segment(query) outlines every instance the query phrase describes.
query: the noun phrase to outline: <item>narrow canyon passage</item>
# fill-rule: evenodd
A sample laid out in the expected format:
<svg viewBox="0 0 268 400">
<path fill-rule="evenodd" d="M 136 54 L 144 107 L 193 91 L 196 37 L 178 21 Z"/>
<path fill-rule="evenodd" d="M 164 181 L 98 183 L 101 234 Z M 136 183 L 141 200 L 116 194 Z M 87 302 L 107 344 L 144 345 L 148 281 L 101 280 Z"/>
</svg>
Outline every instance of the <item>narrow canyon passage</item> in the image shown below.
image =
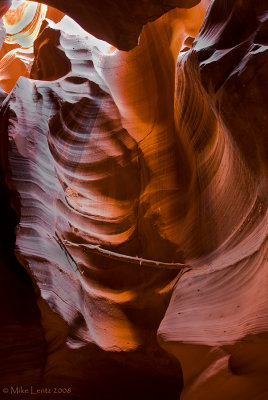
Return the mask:
<svg viewBox="0 0 268 400">
<path fill-rule="evenodd" d="M 1 134 L 2 205 L 3 231 L 2 245 L 3 303 L 8 301 L 10 309 L 2 317 L 3 335 L 14 338 L 8 346 L 3 340 L 2 387 L 14 384 L 38 387 L 72 387 L 71 399 L 158 398 L 194 400 L 225 399 L 265 399 L 268 389 L 265 377 L 268 368 L 267 358 L 262 356 L 267 348 L 268 303 L 267 298 L 267 82 L 265 70 L 267 57 L 267 6 L 262 2 L 203 1 L 129 2 L 128 6 L 117 0 L 109 4 L 54 2 L 47 5 L 15 0 L 1 22 L 0 82 L 2 103 L 0 118 Z M 15 289 L 10 303 L 8 287 Z M 5 2 L 0 10 L 7 11 Z M 21 339 L 16 351 L 18 335 Z"/>
</svg>

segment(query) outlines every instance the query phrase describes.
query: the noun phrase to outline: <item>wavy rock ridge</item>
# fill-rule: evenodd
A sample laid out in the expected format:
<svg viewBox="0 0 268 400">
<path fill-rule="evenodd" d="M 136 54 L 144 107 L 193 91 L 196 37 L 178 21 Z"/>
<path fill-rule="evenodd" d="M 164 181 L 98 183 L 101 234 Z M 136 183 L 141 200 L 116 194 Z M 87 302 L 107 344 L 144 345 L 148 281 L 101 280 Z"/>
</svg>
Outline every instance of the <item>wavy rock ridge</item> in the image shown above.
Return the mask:
<svg viewBox="0 0 268 400">
<path fill-rule="evenodd" d="M 93 398 L 105 398 L 105 390 L 99 389 L 100 365 L 106 365 L 101 378 L 113 383 L 125 368 L 126 394 L 133 385 L 130 375 L 138 376 L 136 397 L 144 383 L 142 376 L 157 378 L 158 384 L 149 384 L 145 396 L 178 398 L 183 379 L 182 399 L 264 399 L 268 390 L 265 377 L 268 365 L 261 355 L 267 345 L 267 185 L 266 92 L 265 64 L 267 53 L 266 6 L 261 2 L 222 2 L 215 0 L 209 8 L 199 33 L 208 2 L 203 2 L 189 10 L 176 9 L 144 27 L 139 46 L 128 52 L 121 51 L 89 34 L 66 16 L 58 23 L 46 20 L 34 45 L 34 58 L 29 78 L 20 78 L 3 105 L 1 113 L 3 167 L 13 206 L 19 215 L 16 237 L 16 256 L 34 280 L 48 352 L 41 376 L 48 382 L 68 376 L 82 394 L 88 369 Z M 89 363 L 94 360 L 95 372 Z"/>
</svg>

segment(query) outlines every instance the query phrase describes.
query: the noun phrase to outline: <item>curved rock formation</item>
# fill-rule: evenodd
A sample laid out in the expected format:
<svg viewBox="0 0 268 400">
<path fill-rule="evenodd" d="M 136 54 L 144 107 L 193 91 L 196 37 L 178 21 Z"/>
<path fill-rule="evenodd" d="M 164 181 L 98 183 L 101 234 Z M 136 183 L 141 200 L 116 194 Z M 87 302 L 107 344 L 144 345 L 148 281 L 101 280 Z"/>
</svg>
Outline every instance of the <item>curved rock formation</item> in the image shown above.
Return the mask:
<svg viewBox="0 0 268 400">
<path fill-rule="evenodd" d="M 267 269 L 267 134 L 267 81 L 265 77 L 267 61 L 267 7 L 261 2 L 227 2 L 224 11 L 219 1 L 213 1 L 200 33 L 190 53 L 178 61 L 175 110 L 180 133 L 197 175 L 199 204 L 195 220 L 200 219 L 194 248 L 189 262 L 194 269 L 182 277 L 175 288 L 166 314 L 160 326 L 158 333 L 162 345 L 179 359 L 182 365 L 185 387 L 182 399 L 215 399 L 229 399 L 266 399 L 268 387 L 264 377 L 267 373 L 268 365 L 260 354 L 267 348 L 268 313 L 268 302 L 266 294 L 268 282 Z M 246 28 L 243 21 L 248 21 Z"/>
<path fill-rule="evenodd" d="M 6 30 L 6 37 L 5 42 L 11 44 L 17 44 L 26 49 L 32 47 L 34 41 L 37 37 L 41 26 L 46 14 L 47 6 L 39 4 L 34 2 L 29 1 L 17 0 L 15 5 L 4 15 L 3 20 Z"/>
<path fill-rule="evenodd" d="M 19 260 L 31 274 L 48 304 L 68 325 L 47 364 L 45 376 L 57 375 L 63 360 L 57 361 L 61 347 L 67 342 L 68 347 L 78 350 L 87 343 L 94 343 L 131 371 L 138 368 L 139 373 L 150 374 L 174 380 L 177 394 L 179 390 L 179 367 L 163 353 L 156 341 L 156 330 L 165 312 L 172 288 L 185 266 L 182 254 L 169 237 L 165 238 L 169 225 L 158 222 L 161 193 L 169 193 L 171 204 L 175 199 L 177 180 L 176 173 L 172 172 L 176 165 L 175 152 L 172 156 L 168 174 L 170 178 L 159 187 L 158 178 L 162 163 L 166 160 L 165 151 L 158 157 L 157 145 L 163 134 L 168 151 L 172 151 L 172 136 L 173 116 L 160 112 L 158 122 L 153 115 L 171 103 L 174 91 L 175 65 L 176 54 L 182 46 L 187 34 L 182 23 L 193 32 L 191 19 L 196 11 L 177 11 L 151 26 L 145 31 L 140 48 L 126 54 L 94 38 L 66 17 L 56 25 L 50 21 L 35 42 L 35 58 L 31 73 L 35 81 L 20 78 L 3 109 L 2 127 L 9 135 L 9 169 L 7 182 L 11 191 L 20 195 L 13 198 L 13 205 L 19 212 L 21 217 L 17 232 L 16 253 Z M 134 116 L 141 110 L 135 110 L 132 102 L 123 109 L 124 94 L 111 73 L 120 67 L 122 71 L 122 86 L 151 67 L 155 60 L 155 77 L 164 65 L 169 65 L 169 73 L 165 77 L 167 84 L 166 92 L 162 99 L 157 95 L 159 88 L 148 75 L 138 83 L 142 93 L 145 80 L 158 99 L 145 122 Z M 155 36 L 161 37 L 163 32 L 170 47 L 162 60 L 158 55 L 164 45 L 159 41 L 160 49 L 153 46 Z M 43 324 L 48 330 L 47 339 L 52 348 L 51 335 L 58 335 L 57 329 L 49 326 L 47 311 L 43 314 Z M 178 27 L 173 36 L 168 31 L 168 24 L 177 21 Z M 41 82 L 36 79 L 53 80 L 61 75 L 65 77 L 55 82 Z M 84 355 L 85 359 L 92 357 L 92 345 Z M 48 53 L 56 63 L 47 66 Z M 72 376 L 73 372 L 67 367 L 63 373 Z M 132 69 L 126 70 L 132 60 L 141 60 L 137 63 L 132 61 Z M 168 205 L 162 204 L 163 210 L 168 213 Z M 196 34 L 201 22 L 197 19 Z M 169 84 L 170 71 L 174 77 Z M 147 101 L 146 96 L 143 102 L 144 111 Z M 149 48 L 149 56 L 143 59 Z M 20 171 L 15 165 L 21 165 Z M 155 241 L 155 248 L 150 237 Z M 198 10 L 204 12 L 199 5 Z"/>
<path fill-rule="evenodd" d="M 148 22 L 154 21 L 163 14 L 176 7 L 184 8 L 188 9 L 200 3 L 200 0 L 155 0 L 151 1 L 143 0 L 112 0 L 102 0 L 102 2 L 95 0 L 88 1 L 82 0 L 71 2 L 59 0 L 49 0 L 42 2 L 61 11 L 74 19 L 85 29 L 95 36 L 112 44 L 122 50 L 130 50 L 138 44 L 138 39 L 144 25 Z M 3 14 L 7 6 L 7 0 L 1 0 L 0 5 L 3 9 Z M 20 0 L 12 0 L 15 2 Z"/>
<path fill-rule="evenodd" d="M 93 1 L 84 14 L 83 3 L 66 3 L 62 10 L 78 17 L 78 21 L 96 35 L 109 40 L 111 45 L 95 38 L 66 16 L 44 21 L 40 33 L 34 43 L 34 57 L 29 78 L 21 77 L 3 104 L 1 112 L 1 163 L 12 204 L 19 218 L 16 230 L 16 257 L 32 278 L 41 315 L 43 335 L 39 343 L 39 362 L 29 377 L 36 385 L 41 374 L 43 383 L 71 382 L 78 396 L 85 398 L 90 385 L 92 398 L 105 399 L 107 395 L 135 399 L 143 389 L 144 398 L 178 398 L 182 386 L 181 400 L 265 399 L 268 389 L 265 377 L 268 365 L 261 355 L 267 345 L 268 318 L 267 287 L 267 96 L 265 72 L 267 52 L 267 6 L 261 1 L 224 1 L 214 0 L 210 5 L 200 32 L 197 36 L 209 2 L 204 0 L 191 9 L 175 9 L 143 28 L 139 46 L 128 52 L 117 50 L 113 44 L 128 50 L 136 41 L 142 24 L 177 4 L 169 1 L 160 8 L 158 2 L 146 2 L 140 14 L 135 12 L 138 3 L 131 2 L 128 9 L 116 1 L 107 15 L 104 2 L 101 16 L 92 11 Z M 12 373 L 3 369 L 6 381 L 12 382 Z M 119 9 L 121 13 L 117 26 L 112 19 Z M 108 383 L 109 389 L 100 386 L 102 380 Z M 117 387 L 119 376 L 125 384 Z M 23 375 L 21 383 L 31 382 Z M 35 330 L 41 329 L 36 317 Z M 32 351 L 26 342 L 25 353 Z M 104 29 L 99 22 L 107 19 Z M 128 33 L 119 38 L 118 31 Z"/>
<path fill-rule="evenodd" d="M 33 44 L 42 29 L 42 25 L 44 21 L 45 17 L 55 22 L 59 22 L 65 15 L 61 12 L 45 5 L 29 1 L 17 0 L 12 3 L 11 7 L 2 19 L 2 26 L 1 30 L 4 39 L 0 51 L 0 87 L 7 92 L 11 91 L 18 78 L 21 76 L 29 77 L 34 57 L 33 50 Z"/>
</svg>

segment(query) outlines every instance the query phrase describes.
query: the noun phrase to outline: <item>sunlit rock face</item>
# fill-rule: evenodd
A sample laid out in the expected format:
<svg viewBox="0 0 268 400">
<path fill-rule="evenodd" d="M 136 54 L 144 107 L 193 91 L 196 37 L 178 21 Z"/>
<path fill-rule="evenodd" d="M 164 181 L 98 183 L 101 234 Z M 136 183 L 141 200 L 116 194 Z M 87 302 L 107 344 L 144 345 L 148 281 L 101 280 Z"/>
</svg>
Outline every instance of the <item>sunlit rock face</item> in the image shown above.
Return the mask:
<svg viewBox="0 0 268 400">
<path fill-rule="evenodd" d="M 47 9 L 47 6 L 32 2 L 29 2 L 21 0 L 13 1 L 12 6 L 7 13 L 3 16 L 4 25 L 6 29 L 6 37 L 5 42 L 11 44 L 17 44 L 26 49 L 32 47 L 34 41 L 37 37 L 42 23 L 45 17 Z"/>
<path fill-rule="evenodd" d="M 20 0 L 14 0 L 12 3 L 10 8 L 3 18 L 3 28 L 5 32 L 5 40 L 2 46 L 0 54 L 0 85 L 2 89 L 8 92 L 12 89 L 15 83 L 20 76 L 28 77 L 33 59 L 33 44 L 39 32 L 42 23 L 45 17 L 47 9 L 47 6 L 32 2 L 28 2 Z"/>
<path fill-rule="evenodd" d="M 43 328 L 42 340 L 34 345 L 40 350 L 34 369 L 28 356 L 29 377 L 22 375 L 21 382 L 36 383 L 40 381 L 52 384 L 69 381 L 81 397 L 87 399 L 90 386 L 91 398 L 105 399 L 107 394 L 124 398 L 157 398 L 178 399 L 182 388 L 181 399 L 265 399 L 268 362 L 261 356 L 267 346 L 268 317 L 267 290 L 267 142 L 266 135 L 267 81 L 265 77 L 265 63 L 267 55 L 267 7 L 260 2 L 223 2 L 216 0 L 210 5 L 198 36 L 209 1 L 203 1 L 191 9 L 175 9 L 143 28 L 139 46 L 127 52 L 118 50 L 113 44 L 128 48 L 135 42 L 129 15 L 135 15 L 134 22 L 148 20 L 148 9 L 152 18 L 164 11 L 147 1 L 142 16 L 135 14 L 136 3 L 131 4 L 131 12 L 122 8 L 117 28 L 111 20 L 119 3 L 106 14 L 104 1 L 102 17 L 111 22 L 102 27 L 95 13 L 95 25 L 90 25 L 91 17 L 81 11 L 77 20 L 100 37 L 109 39 L 111 44 L 97 39 L 68 17 L 61 14 L 43 21 L 33 45 L 30 77 L 21 77 L 3 104 L 0 119 L 3 176 L 9 191 L 10 201 L 18 216 L 15 251 L 18 260 L 32 278 L 41 316 L 40 322 L 35 316 L 35 332 Z M 12 365 L 3 370 L 6 381 L 13 382 Z M 66 3 L 61 9 L 75 13 L 76 4 Z M 32 354 L 30 343 L 22 343 L 25 354 Z M 123 25 L 126 29 L 119 40 L 116 33 Z M 168 8 L 177 4 L 168 1 Z M 99 383 L 106 382 L 110 389 Z"/>
<path fill-rule="evenodd" d="M 1 30 L 3 33 L 4 41 L 2 44 L 0 52 L 0 87 L 7 92 L 11 91 L 18 78 L 21 76 L 29 77 L 34 57 L 33 50 L 33 45 L 40 31 L 43 22 L 46 17 L 56 22 L 63 18 L 64 14 L 46 5 L 28 1 L 18 0 L 13 0 L 10 8 L 7 13 L 3 16 Z"/>
</svg>

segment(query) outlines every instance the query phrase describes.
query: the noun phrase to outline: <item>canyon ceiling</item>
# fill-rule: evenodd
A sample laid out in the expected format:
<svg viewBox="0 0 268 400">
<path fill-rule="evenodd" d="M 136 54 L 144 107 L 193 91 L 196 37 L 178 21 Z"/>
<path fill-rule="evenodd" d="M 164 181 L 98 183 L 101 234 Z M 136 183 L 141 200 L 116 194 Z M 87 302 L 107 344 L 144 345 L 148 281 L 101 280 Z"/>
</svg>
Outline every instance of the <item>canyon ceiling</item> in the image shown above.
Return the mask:
<svg viewBox="0 0 268 400">
<path fill-rule="evenodd" d="M 264 0 L 90 0 L 49 0 L 44 4 L 19 0 L 0 1 L 0 81 L 1 229 L 0 252 L 1 281 L 0 294 L 0 398 L 11 398 L 11 387 L 33 388 L 37 399 L 102 400 L 106 399 L 225 400 L 268 400 L 268 247 L 267 243 L 268 157 L 268 3 Z M 22 400 L 33 397 L 21 392 Z"/>
</svg>

